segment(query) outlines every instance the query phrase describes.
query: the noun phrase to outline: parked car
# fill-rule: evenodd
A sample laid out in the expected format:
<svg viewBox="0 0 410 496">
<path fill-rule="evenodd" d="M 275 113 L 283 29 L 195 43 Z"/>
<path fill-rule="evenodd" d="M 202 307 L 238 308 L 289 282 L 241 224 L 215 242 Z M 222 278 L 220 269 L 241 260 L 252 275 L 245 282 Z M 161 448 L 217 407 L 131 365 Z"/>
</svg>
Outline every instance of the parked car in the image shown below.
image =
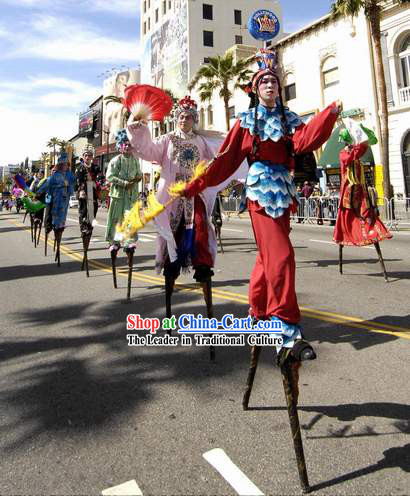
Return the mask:
<svg viewBox="0 0 410 496">
<path fill-rule="evenodd" d="M 78 200 L 76 196 L 77 195 L 74 195 L 70 197 L 69 203 L 69 207 L 72 208 L 74 207 L 78 207 Z"/>
</svg>

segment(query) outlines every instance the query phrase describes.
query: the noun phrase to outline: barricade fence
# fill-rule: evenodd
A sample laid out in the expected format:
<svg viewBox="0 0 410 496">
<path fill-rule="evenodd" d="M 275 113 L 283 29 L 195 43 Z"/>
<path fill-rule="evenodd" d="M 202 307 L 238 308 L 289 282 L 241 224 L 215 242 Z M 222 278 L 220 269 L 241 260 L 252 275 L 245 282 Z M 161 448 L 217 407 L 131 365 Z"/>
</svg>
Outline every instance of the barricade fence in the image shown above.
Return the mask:
<svg viewBox="0 0 410 496">
<path fill-rule="evenodd" d="M 320 197 L 300 198 L 297 211 L 291 216 L 291 220 L 298 223 L 323 224 L 326 220 L 330 225 L 334 225 L 336 221 L 339 203 L 339 198 L 335 196 L 322 196 Z M 388 228 L 397 230 L 401 226 L 410 228 L 410 198 L 396 197 L 390 200 L 384 199 L 385 205 L 378 206 L 380 215 Z M 240 198 L 222 198 L 222 207 L 224 214 L 228 217 L 239 212 Z"/>
</svg>

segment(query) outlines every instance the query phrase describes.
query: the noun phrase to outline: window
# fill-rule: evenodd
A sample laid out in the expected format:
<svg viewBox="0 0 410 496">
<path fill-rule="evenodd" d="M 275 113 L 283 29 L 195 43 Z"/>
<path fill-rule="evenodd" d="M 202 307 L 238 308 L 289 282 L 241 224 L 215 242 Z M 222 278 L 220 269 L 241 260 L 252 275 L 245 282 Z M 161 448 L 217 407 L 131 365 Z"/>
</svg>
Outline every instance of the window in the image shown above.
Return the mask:
<svg viewBox="0 0 410 496">
<path fill-rule="evenodd" d="M 144 0 L 143 5 L 143 13 L 146 13 L 147 9 L 147 4 L 146 0 Z"/>
<path fill-rule="evenodd" d="M 151 0 L 148 0 L 148 9 L 152 8 L 151 7 Z"/>
<path fill-rule="evenodd" d="M 229 107 L 228 112 L 229 110 L 229 119 L 234 119 L 235 117 L 235 106 L 231 106 L 233 107 Z"/>
<path fill-rule="evenodd" d="M 209 57 L 205 57 L 204 60 L 204 64 L 208 64 L 210 61 Z"/>
<path fill-rule="evenodd" d="M 213 33 L 212 31 L 205 31 L 204 29 L 203 34 L 203 42 L 204 46 L 212 47 L 214 46 Z"/>
<path fill-rule="evenodd" d="M 145 35 L 147 31 L 147 25 L 145 21 L 143 24 L 143 34 Z"/>
<path fill-rule="evenodd" d="M 159 11 L 158 7 L 155 11 L 155 23 L 158 23 L 159 19 Z"/>
<path fill-rule="evenodd" d="M 285 101 L 287 102 L 291 100 L 296 98 L 296 84 L 294 83 L 287 85 L 284 87 L 285 97 Z"/>
<path fill-rule="evenodd" d="M 148 30 L 149 32 L 151 27 L 150 24 L 150 17 L 148 17 Z"/>
<path fill-rule="evenodd" d="M 401 73 L 402 87 L 410 87 L 410 34 L 404 40 L 400 47 L 399 53 L 401 69 Z"/>
<path fill-rule="evenodd" d="M 234 21 L 236 25 L 242 25 L 242 14 L 241 10 L 234 10 Z"/>
<path fill-rule="evenodd" d="M 166 13 L 166 0 L 163 0 L 162 12 L 164 16 Z"/>
<path fill-rule="evenodd" d="M 323 87 L 326 88 L 335 85 L 339 83 L 338 66 L 335 57 L 328 57 L 323 64 L 322 68 L 323 82 Z"/>
<path fill-rule="evenodd" d="M 202 130 L 204 128 L 205 118 L 205 113 L 203 108 L 202 108 L 199 113 L 199 126 Z"/>
<path fill-rule="evenodd" d="M 203 19 L 213 20 L 213 6 L 208 4 L 203 4 Z"/>
<path fill-rule="evenodd" d="M 168 3 L 168 9 L 171 9 L 171 0 L 169 0 Z"/>
<path fill-rule="evenodd" d="M 212 105 L 209 105 L 207 111 L 207 116 L 208 126 L 213 126 L 213 110 Z"/>
<path fill-rule="evenodd" d="M 243 44 L 243 36 L 239 35 L 235 35 L 235 44 Z"/>
</svg>

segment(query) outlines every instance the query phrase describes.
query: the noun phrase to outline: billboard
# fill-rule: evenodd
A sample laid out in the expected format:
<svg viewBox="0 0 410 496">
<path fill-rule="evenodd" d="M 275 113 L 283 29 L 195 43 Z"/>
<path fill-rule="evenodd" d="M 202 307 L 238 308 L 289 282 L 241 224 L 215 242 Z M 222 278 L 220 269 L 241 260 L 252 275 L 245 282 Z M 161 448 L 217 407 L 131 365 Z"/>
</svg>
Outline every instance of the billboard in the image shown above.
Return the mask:
<svg viewBox="0 0 410 496">
<path fill-rule="evenodd" d="M 81 113 L 79 117 L 79 134 L 80 136 L 84 136 L 90 133 L 93 129 L 94 115 L 94 111 L 92 110 L 88 110 L 88 111 Z"/>
<path fill-rule="evenodd" d="M 187 30 L 188 22 L 188 11 L 187 0 L 175 0 L 174 9 L 174 15 L 160 26 L 147 40 L 144 47 L 144 61 L 142 69 L 144 81 L 158 87 L 171 90 L 175 97 L 182 98 L 186 93 L 186 88 L 188 84 L 188 34 Z"/>
</svg>

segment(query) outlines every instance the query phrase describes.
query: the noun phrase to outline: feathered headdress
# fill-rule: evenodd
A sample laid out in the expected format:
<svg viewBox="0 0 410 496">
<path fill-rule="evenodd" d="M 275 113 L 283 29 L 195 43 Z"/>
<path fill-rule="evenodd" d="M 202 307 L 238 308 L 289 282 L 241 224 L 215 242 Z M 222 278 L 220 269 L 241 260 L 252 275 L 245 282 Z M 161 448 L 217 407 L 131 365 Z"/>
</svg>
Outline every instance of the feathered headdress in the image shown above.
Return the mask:
<svg viewBox="0 0 410 496">
<path fill-rule="evenodd" d="M 254 74 L 251 81 L 252 85 L 252 89 L 255 93 L 260 79 L 266 74 L 270 74 L 278 78 L 277 67 L 277 57 L 275 52 L 271 50 L 267 49 L 261 49 L 255 55 L 256 59 L 259 69 Z"/>
<path fill-rule="evenodd" d="M 57 161 L 57 165 L 60 165 L 68 163 L 68 154 L 66 152 L 62 151 L 59 156 Z"/>
<path fill-rule="evenodd" d="M 175 116 L 178 120 L 179 115 L 182 113 L 188 113 L 192 116 L 194 123 L 198 123 L 199 119 L 198 111 L 197 108 L 197 104 L 194 100 L 189 97 L 191 96 L 186 96 L 178 102 L 178 105 L 175 111 Z"/>
</svg>

